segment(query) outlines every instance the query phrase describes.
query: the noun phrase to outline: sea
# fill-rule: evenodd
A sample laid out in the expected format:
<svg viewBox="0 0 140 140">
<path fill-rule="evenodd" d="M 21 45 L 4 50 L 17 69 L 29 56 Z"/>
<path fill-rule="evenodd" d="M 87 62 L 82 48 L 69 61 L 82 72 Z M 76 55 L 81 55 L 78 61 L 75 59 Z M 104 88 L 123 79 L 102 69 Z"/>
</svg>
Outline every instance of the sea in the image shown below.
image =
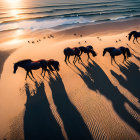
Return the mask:
<svg viewBox="0 0 140 140">
<path fill-rule="evenodd" d="M 140 18 L 140 0 L 0 0 L 0 31 L 11 30 L 16 29 L 20 29 L 24 30 L 28 29 L 32 30 L 47 29 L 52 29 L 62 27 L 66 27 L 79 26 L 85 24 L 93 24 L 111 22 L 122 20 L 134 19 L 135 18 Z"/>
</svg>

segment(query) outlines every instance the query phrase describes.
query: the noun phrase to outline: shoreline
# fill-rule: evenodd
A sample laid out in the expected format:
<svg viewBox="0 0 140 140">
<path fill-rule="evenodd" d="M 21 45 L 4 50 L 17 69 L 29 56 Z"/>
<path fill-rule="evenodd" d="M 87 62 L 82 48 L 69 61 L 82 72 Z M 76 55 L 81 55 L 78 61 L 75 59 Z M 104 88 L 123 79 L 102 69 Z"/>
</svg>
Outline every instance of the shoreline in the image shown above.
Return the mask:
<svg viewBox="0 0 140 140">
<path fill-rule="evenodd" d="M 70 33 L 68 34 L 74 33 L 74 30 L 79 30 L 79 31 L 83 29 L 84 28 L 85 30 L 83 31 L 88 30 L 86 34 L 85 31 L 83 34 L 87 35 L 92 34 L 103 34 L 112 31 L 112 30 L 117 32 L 120 33 L 121 31 L 123 32 L 130 31 L 131 28 L 135 28 L 140 27 L 140 18 L 137 19 L 133 19 L 125 21 L 121 20 L 123 21 L 117 21 L 105 23 L 91 24 L 84 25 L 77 27 L 73 27 L 69 29 L 60 30 L 58 29 L 59 31 L 57 32 L 66 33 L 64 34 Z M 117 26 L 118 24 L 118 28 Z"/>
</svg>

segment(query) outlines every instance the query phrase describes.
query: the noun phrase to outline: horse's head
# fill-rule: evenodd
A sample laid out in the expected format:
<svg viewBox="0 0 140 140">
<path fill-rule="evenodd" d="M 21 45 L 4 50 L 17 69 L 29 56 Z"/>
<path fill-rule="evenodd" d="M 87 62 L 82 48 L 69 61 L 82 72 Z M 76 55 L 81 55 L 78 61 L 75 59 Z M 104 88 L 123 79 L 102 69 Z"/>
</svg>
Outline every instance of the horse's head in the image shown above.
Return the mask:
<svg viewBox="0 0 140 140">
<path fill-rule="evenodd" d="M 131 57 L 132 56 L 130 52 L 129 48 L 126 48 L 127 57 Z"/>
<path fill-rule="evenodd" d="M 16 62 L 14 65 L 14 69 L 13 73 L 15 74 L 18 68 L 18 66 Z"/>
<path fill-rule="evenodd" d="M 104 49 L 103 53 L 103 57 L 106 53 L 106 49 Z"/>
<path fill-rule="evenodd" d="M 97 56 L 97 53 L 93 50 L 89 51 L 92 53 L 93 57 Z"/>
</svg>

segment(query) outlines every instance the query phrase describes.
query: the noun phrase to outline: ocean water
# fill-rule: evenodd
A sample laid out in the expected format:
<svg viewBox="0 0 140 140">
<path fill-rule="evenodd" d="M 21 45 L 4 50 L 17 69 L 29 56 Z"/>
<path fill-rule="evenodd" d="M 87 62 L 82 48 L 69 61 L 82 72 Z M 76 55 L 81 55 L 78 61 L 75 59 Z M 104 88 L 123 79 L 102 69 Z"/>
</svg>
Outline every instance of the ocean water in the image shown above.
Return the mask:
<svg viewBox="0 0 140 140">
<path fill-rule="evenodd" d="M 101 22 L 110 22 L 120 20 L 126 20 L 134 18 L 139 18 L 140 16 L 140 0 L 0 0 L 0 31 L 6 30 L 17 29 L 32 29 L 30 30 L 46 29 L 53 28 L 65 25 L 70 26 L 93 23 L 95 24 Z"/>
</svg>

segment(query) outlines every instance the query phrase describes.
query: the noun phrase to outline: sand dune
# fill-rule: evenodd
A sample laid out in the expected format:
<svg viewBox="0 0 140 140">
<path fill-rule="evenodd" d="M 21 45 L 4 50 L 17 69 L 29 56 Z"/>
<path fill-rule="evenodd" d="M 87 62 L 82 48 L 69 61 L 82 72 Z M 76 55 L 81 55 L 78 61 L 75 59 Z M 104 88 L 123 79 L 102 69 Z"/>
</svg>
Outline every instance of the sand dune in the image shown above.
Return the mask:
<svg viewBox="0 0 140 140">
<path fill-rule="evenodd" d="M 88 140 L 93 139 L 109 139 L 113 140 L 136 139 L 140 139 L 140 97 L 139 93 L 140 89 L 140 75 L 139 71 L 140 63 L 140 47 L 139 43 L 133 44 L 132 40 L 128 42 L 128 33 L 133 30 L 140 30 L 139 24 L 140 20 L 130 21 L 128 25 L 126 22 L 109 24 L 104 26 L 104 24 L 99 25 L 99 29 L 97 25 L 92 25 L 74 28 L 61 31 L 39 31 L 32 33 L 29 32 L 25 35 L 20 37 L 21 41 L 16 44 L 9 44 L 12 48 L 16 46 L 17 50 L 9 53 L 8 49 L 6 53 L 0 52 L 1 61 L 0 66 L 1 75 L 0 84 L 0 133 L 0 139 L 42 139 L 67 139 L 71 140 L 78 139 Z M 41 69 L 32 72 L 37 80 L 32 80 L 28 77 L 25 82 L 25 70 L 19 67 L 15 75 L 13 72 L 13 63 L 28 58 L 34 60 L 54 58 L 60 62 L 60 70 L 59 74 L 51 75 L 46 74 L 44 80 L 41 75 Z M 71 64 L 65 65 L 63 51 L 65 47 L 77 47 L 81 45 L 86 46 L 91 44 L 98 55 L 87 62 L 87 54 L 82 55 L 83 64 L 77 62 L 75 66 L 72 62 L 74 57 L 70 57 Z M 109 54 L 106 54 L 103 58 L 102 53 L 104 48 L 110 46 L 118 47 L 123 46 L 128 47 L 133 55 L 123 65 L 123 56 L 117 56 L 116 60 L 119 65 L 115 64 L 111 65 L 111 59 Z M 48 38 L 49 34 L 53 34 L 54 38 Z M 29 42 L 27 41 L 35 41 L 35 43 Z M 36 41 L 40 39 L 40 43 Z"/>
</svg>

